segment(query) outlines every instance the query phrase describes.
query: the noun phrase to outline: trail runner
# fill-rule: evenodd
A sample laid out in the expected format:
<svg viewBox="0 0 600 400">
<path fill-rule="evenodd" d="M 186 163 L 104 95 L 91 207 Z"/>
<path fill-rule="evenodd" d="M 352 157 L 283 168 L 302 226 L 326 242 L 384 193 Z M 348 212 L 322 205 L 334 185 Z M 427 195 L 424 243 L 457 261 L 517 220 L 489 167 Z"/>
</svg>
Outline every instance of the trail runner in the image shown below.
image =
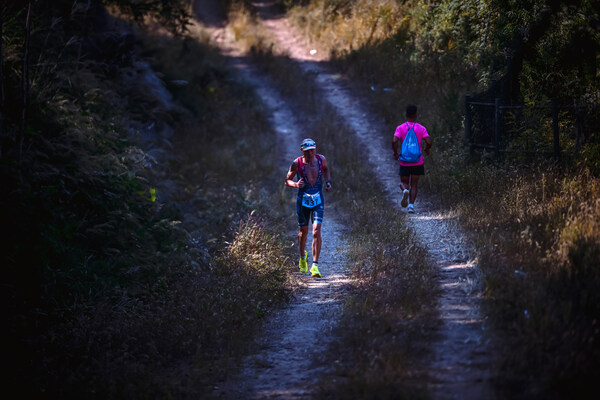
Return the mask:
<svg viewBox="0 0 600 400">
<path fill-rule="evenodd" d="M 330 173 L 325 156 L 316 153 L 316 144 L 314 140 L 308 138 L 303 140 L 300 146 L 303 155 L 294 160 L 287 174 L 285 182 L 286 186 L 298 188 L 296 207 L 299 229 L 298 240 L 300 257 L 299 258 L 299 268 L 301 273 L 306 273 L 308 269 L 306 245 L 308 234 L 308 224 L 312 221 L 313 234 L 312 249 L 312 265 L 310 269 L 312 277 L 321 278 L 318 264 L 322 241 L 321 230 L 324 209 L 323 182 L 325 182 L 325 191 L 332 192 L 332 186 Z M 298 181 L 293 180 L 297 175 Z"/>
<path fill-rule="evenodd" d="M 415 212 L 414 205 L 418 191 L 418 183 L 420 176 L 424 175 L 424 162 L 422 153 L 417 162 L 410 163 L 398 159 L 401 155 L 398 152 L 399 143 L 401 145 L 406 138 L 409 129 L 413 129 L 416 135 L 419 147 L 422 148 L 422 140 L 426 145 L 424 150 L 425 154 L 429 155 L 432 142 L 426 128 L 422 125 L 416 122 L 417 116 L 417 106 L 409 104 L 406 108 L 406 115 L 407 121 L 396 128 L 392 143 L 392 147 L 394 154 L 394 159 L 399 160 L 400 166 L 399 171 L 401 178 L 400 186 L 403 192 L 402 194 L 401 207 L 408 207 L 407 210 L 410 214 Z"/>
</svg>

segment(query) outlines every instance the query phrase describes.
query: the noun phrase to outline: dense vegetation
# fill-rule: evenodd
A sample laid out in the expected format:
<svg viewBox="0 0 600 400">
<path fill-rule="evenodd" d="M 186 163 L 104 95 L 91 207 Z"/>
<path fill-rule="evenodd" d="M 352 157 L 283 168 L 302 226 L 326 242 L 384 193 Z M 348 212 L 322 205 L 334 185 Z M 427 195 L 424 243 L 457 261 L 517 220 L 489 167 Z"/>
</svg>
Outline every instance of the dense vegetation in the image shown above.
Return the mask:
<svg viewBox="0 0 600 400">
<path fill-rule="evenodd" d="M 111 15 L 100 2 L 74 1 L 33 2 L 1 4 L 2 76 L 1 216 L 4 230 L 2 245 L 2 312 L 6 317 L 2 331 L 2 356 L 10 371 L 2 377 L 8 392 L 19 390 L 19 397 L 84 398 L 137 397 L 197 397 L 209 390 L 213 377 L 221 375 L 247 343 L 246 337 L 233 334 L 243 328 L 249 334 L 265 313 L 287 298 L 293 285 L 285 264 L 290 251 L 273 232 L 278 213 L 277 204 L 269 204 L 270 223 L 263 222 L 262 190 L 272 190 L 269 183 L 258 186 L 251 182 L 258 161 L 266 177 L 277 172 L 241 149 L 250 147 L 262 152 L 271 147 L 271 132 L 251 90 L 233 80 L 219 55 L 186 28 L 187 1 L 107 1 Z M 143 23 L 136 31 L 123 21 Z M 233 140 L 243 128 L 244 140 Z"/>
</svg>

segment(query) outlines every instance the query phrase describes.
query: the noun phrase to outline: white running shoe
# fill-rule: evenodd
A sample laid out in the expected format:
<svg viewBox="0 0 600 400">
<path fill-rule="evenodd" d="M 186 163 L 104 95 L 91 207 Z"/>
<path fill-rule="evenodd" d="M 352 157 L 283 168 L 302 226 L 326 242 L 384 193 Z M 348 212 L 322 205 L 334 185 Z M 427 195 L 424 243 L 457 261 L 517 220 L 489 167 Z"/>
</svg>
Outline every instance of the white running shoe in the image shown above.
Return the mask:
<svg viewBox="0 0 600 400">
<path fill-rule="evenodd" d="M 408 213 L 413 213 L 415 212 L 414 207 L 414 205 L 413 204 L 409 204 L 407 209 Z"/>
<path fill-rule="evenodd" d="M 401 202 L 401 206 L 405 208 L 408 204 L 409 191 L 408 189 L 404 189 L 403 192 L 403 196 Z"/>
</svg>

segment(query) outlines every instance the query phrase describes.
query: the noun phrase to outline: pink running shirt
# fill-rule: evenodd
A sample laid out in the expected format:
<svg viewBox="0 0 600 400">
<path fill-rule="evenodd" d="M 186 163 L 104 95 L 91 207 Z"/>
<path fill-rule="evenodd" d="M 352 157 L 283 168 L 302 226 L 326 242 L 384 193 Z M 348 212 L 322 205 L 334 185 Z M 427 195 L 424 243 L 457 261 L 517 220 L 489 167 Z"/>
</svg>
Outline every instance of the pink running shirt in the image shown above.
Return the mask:
<svg viewBox="0 0 600 400">
<path fill-rule="evenodd" d="M 394 136 L 400 138 L 399 145 L 399 149 L 401 149 L 402 142 L 406 136 L 409 129 L 409 127 L 413 127 L 422 153 L 422 139 L 429 136 L 426 128 L 418 123 L 409 122 L 405 122 L 396 128 Z M 421 155 L 419 161 L 415 163 L 407 163 L 400 160 L 400 165 L 405 166 L 415 166 L 424 164 L 423 155 Z"/>
</svg>

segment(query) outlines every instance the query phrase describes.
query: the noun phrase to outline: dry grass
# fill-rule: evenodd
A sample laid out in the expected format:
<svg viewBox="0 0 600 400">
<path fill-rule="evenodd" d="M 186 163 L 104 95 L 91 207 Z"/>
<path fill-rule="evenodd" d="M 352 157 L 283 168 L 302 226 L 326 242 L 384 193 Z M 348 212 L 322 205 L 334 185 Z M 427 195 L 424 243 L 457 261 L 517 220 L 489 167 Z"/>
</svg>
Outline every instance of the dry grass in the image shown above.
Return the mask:
<svg viewBox="0 0 600 400">
<path fill-rule="evenodd" d="M 307 135 L 322 143 L 320 147 L 328 159 L 335 177 L 336 191 L 332 197 L 336 208 L 347 214 L 346 220 L 350 229 L 349 246 L 347 254 L 354 279 L 354 290 L 346 303 L 342 320 L 337 329 L 340 341 L 330 348 L 331 361 L 341 361 L 337 373 L 347 378 L 340 380 L 325 380 L 323 395 L 338 399 L 361 398 L 424 398 L 424 391 L 419 385 L 426 378 L 415 371 L 421 357 L 429 351 L 432 338 L 428 334 L 436 320 L 436 292 L 434 275 L 435 271 L 425 258 L 426 252 L 416 244 L 417 240 L 405 226 L 404 219 L 387 201 L 372 171 L 362 162 L 362 149 L 346 140 L 352 133 L 339 120 L 329 117 L 335 113 L 322 103 L 316 102 L 315 118 Z"/>
<path fill-rule="evenodd" d="M 564 174 L 547 169 L 543 172 L 520 169 L 513 172 L 519 177 L 508 183 L 503 175 L 495 180 L 494 191 L 485 191 L 488 202 L 460 202 L 457 207 L 462 220 L 480 237 L 479 246 L 487 282 L 488 312 L 496 317 L 492 321 L 503 341 L 505 358 L 499 378 L 509 383 L 505 388 L 507 395 L 547 396 L 550 391 L 560 397 L 568 393 L 587 393 L 589 379 L 598 372 L 597 331 L 599 277 L 597 268 L 600 252 L 600 231 L 596 222 L 598 218 L 598 179 L 587 176 L 565 180 Z M 483 176 L 485 182 L 492 180 L 495 176 L 489 173 Z"/>
<path fill-rule="evenodd" d="M 61 31 L 61 19 L 56 19 L 52 36 L 33 36 L 35 59 L 43 60 L 33 77 L 32 106 L 22 159 L 15 154 L 16 127 L 7 123 L 2 150 L 2 217 L 10 236 L 2 242 L 6 269 L 3 282 L 3 303 L 9 315 L 2 342 L 11 344 L 9 384 L 34 396 L 91 397 L 200 397 L 210 391 L 215 378 L 227 371 L 247 346 L 246 338 L 233 334 L 241 325 L 250 333 L 268 311 L 287 296 L 293 285 L 287 267 L 290 251 L 273 232 L 279 230 L 280 210 L 262 201 L 275 191 L 264 182 L 280 182 L 281 177 L 266 172 L 259 183 L 252 171 L 276 171 L 244 150 L 250 147 L 267 152 L 273 138 L 250 90 L 234 83 L 217 55 L 195 42 L 154 35 L 145 42 L 178 107 L 170 110 L 130 77 L 137 75 L 125 53 L 108 62 L 78 59 L 76 47 L 67 45 L 74 32 Z M 496 165 L 485 160 L 466 164 L 460 145 L 460 94 L 477 79 L 463 59 L 435 51 L 410 54 L 412 49 L 423 50 L 423 36 L 413 43 L 403 26 L 386 38 L 384 19 L 397 16 L 390 2 L 356 2 L 361 11 L 340 14 L 338 27 L 309 22 L 334 38 L 332 46 L 358 50 L 347 55 L 339 53 L 337 63 L 358 81 L 394 89 L 388 97 L 378 92 L 370 98 L 392 126 L 407 101 L 423 105 L 420 117 L 435 135 L 431 171 L 422 183 L 440 195 L 440 205 L 455 210 L 478 244 L 486 277 L 488 315 L 502 339 L 501 352 L 505 357 L 497 378 L 507 397 L 584 397 L 598 375 L 598 319 L 600 216 L 598 177 L 572 166 L 558 168 Z M 231 36 L 243 39 L 270 71 L 314 118 L 308 134 L 315 138 L 330 161 L 337 189 L 331 200 L 352 217 L 351 258 L 357 283 L 340 327 L 342 353 L 330 348 L 333 361 L 339 358 L 347 379 L 324 386 L 324 392 L 334 397 L 418 397 L 422 394 L 407 374 L 428 342 L 422 333 L 434 320 L 432 272 L 399 218 L 371 194 L 379 193 L 369 172 L 359 163 L 360 151 L 344 141 L 346 130 L 333 122 L 310 88 L 291 85 L 288 63 L 273 56 L 261 32 L 254 38 L 242 32 L 257 24 L 247 11 L 241 11 L 230 28 Z M 167 141 L 172 145 L 168 171 L 152 169 L 142 143 L 132 142 L 131 130 L 141 132 L 154 120 L 166 121 L 178 134 Z M 17 47 L 7 47 L 7 71 L 19 71 Z M 5 80 L 8 97 L 18 98 L 18 75 L 10 74 Z M 18 121 L 18 110 L 8 107 L 4 115 Z M 148 201 L 150 189 L 157 189 L 158 202 Z"/>
<path fill-rule="evenodd" d="M 258 18 L 253 14 L 247 3 L 243 1 L 234 2 L 233 7 L 230 7 L 228 15 L 228 23 L 226 28 L 226 32 L 229 40 L 233 41 L 243 51 L 247 53 L 251 53 L 259 49 L 264 49 L 270 47 L 269 34 L 267 29 L 260 24 Z"/>
<path fill-rule="evenodd" d="M 396 1 L 381 1 L 375 2 L 367 0 L 359 0 L 351 3 L 342 1 L 311 2 L 307 5 L 299 5 L 291 7 L 288 11 L 288 15 L 302 34 L 310 39 L 313 44 L 330 52 L 340 54 L 372 44 L 386 38 L 392 30 L 408 22 L 402 16 L 401 8 Z"/>
</svg>

